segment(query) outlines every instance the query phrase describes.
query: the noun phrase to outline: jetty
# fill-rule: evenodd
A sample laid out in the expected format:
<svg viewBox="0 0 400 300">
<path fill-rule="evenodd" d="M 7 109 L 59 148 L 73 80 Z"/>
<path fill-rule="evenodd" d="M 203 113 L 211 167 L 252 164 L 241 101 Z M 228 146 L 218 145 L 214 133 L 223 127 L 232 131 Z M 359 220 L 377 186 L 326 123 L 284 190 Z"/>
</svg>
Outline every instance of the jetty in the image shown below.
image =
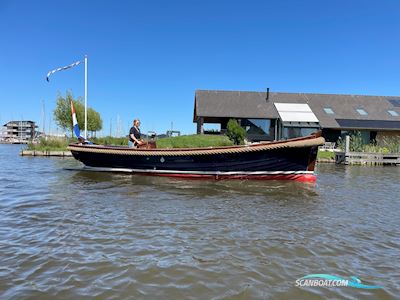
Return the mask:
<svg viewBox="0 0 400 300">
<path fill-rule="evenodd" d="M 335 161 L 337 164 L 356 165 L 393 165 L 400 166 L 400 154 L 398 153 L 385 154 L 381 153 L 354 152 L 335 152 Z"/>
<path fill-rule="evenodd" d="M 23 156 L 40 156 L 51 157 L 49 156 L 58 157 L 72 157 L 72 153 L 69 151 L 52 151 L 34 150 L 21 150 L 20 155 Z"/>
<path fill-rule="evenodd" d="M 400 153 L 383 153 L 361 152 L 350 152 L 350 140 L 349 136 L 346 136 L 345 145 L 345 151 L 335 152 L 335 161 L 337 164 L 354 165 L 389 165 L 400 166 Z"/>
</svg>

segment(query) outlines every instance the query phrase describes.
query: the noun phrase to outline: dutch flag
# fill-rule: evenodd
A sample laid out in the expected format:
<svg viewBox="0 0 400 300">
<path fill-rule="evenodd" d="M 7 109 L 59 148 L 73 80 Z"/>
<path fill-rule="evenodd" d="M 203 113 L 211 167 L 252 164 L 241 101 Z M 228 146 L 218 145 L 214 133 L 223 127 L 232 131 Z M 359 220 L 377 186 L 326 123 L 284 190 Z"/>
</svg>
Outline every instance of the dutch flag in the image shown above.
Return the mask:
<svg viewBox="0 0 400 300">
<path fill-rule="evenodd" d="M 75 134 L 75 135 L 78 139 L 78 140 L 82 141 L 83 140 L 85 144 L 92 144 L 92 142 L 91 142 L 80 135 L 80 129 L 77 121 L 76 114 L 73 104 L 73 102 L 71 99 L 71 109 L 73 125 L 73 130 Z"/>
<path fill-rule="evenodd" d="M 73 125 L 73 130 L 77 138 L 83 138 L 80 134 L 80 128 L 79 128 L 76 116 L 76 113 L 73 104 L 72 99 L 71 102 L 71 109 Z"/>
</svg>

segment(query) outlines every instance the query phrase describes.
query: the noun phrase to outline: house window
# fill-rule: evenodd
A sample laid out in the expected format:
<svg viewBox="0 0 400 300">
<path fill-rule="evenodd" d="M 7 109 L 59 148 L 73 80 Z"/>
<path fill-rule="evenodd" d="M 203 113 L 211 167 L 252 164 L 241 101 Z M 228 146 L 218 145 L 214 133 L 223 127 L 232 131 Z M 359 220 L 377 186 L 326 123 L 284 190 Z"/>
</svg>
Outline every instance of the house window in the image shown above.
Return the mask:
<svg viewBox="0 0 400 300">
<path fill-rule="evenodd" d="M 386 111 L 392 116 L 397 116 L 395 117 L 399 116 L 399 113 L 397 111 L 391 110 Z"/>
<path fill-rule="evenodd" d="M 330 114 L 333 115 L 334 114 L 334 110 L 333 112 L 332 108 L 328 107 L 324 107 L 323 110 L 324 110 L 326 114 Z"/>
<path fill-rule="evenodd" d="M 246 135 L 248 139 L 253 141 L 268 140 L 273 140 L 274 138 L 275 126 L 275 122 L 271 122 L 271 120 L 267 119 L 241 119 L 241 125 L 246 131 Z"/>
<path fill-rule="evenodd" d="M 314 128 L 288 127 L 284 127 L 283 129 L 282 136 L 285 140 L 286 139 L 301 137 L 307 136 L 312 134 L 319 130 L 319 128 Z"/>
<path fill-rule="evenodd" d="M 357 108 L 356 110 L 359 114 L 363 116 L 367 116 L 369 114 L 362 108 Z"/>
</svg>

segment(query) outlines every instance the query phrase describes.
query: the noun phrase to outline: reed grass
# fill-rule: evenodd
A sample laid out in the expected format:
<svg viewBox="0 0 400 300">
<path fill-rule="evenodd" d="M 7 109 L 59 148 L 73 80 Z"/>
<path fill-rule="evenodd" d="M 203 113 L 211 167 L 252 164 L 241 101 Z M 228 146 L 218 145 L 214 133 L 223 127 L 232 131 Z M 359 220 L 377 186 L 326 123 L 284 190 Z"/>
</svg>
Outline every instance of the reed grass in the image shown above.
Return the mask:
<svg viewBox="0 0 400 300">
<path fill-rule="evenodd" d="M 27 146 L 27 150 L 46 151 L 66 151 L 69 141 L 69 139 L 65 138 L 50 138 L 44 139 L 46 138 L 42 138 L 37 142 L 39 143 L 28 143 Z"/>
<path fill-rule="evenodd" d="M 400 139 L 397 137 L 389 137 L 391 136 L 382 137 L 377 143 L 377 141 L 367 144 L 364 143 L 361 136 L 361 132 L 355 131 L 349 135 L 350 137 L 350 152 L 354 152 L 382 153 L 384 154 L 393 153 L 400 153 Z M 345 140 L 340 138 L 336 146 L 343 151 L 345 150 Z"/>
</svg>

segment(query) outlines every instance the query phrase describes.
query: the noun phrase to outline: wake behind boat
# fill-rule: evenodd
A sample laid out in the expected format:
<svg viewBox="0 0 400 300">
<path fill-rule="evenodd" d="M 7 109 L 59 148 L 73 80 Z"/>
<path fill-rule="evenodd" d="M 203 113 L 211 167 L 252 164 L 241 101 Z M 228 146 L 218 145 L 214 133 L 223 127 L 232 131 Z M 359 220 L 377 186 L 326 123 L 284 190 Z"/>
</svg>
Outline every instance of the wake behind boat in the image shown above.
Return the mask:
<svg viewBox="0 0 400 300">
<path fill-rule="evenodd" d="M 137 174 L 191 178 L 234 179 L 288 180 L 293 180 L 313 183 L 316 179 L 314 171 L 318 147 L 324 143 L 321 133 L 318 132 L 312 135 L 305 137 L 273 142 L 266 142 L 252 145 L 203 148 L 158 149 L 153 147 L 152 149 L 136 149 L 125 147 L 88 144 L 81 143 L 71 144 L 67 147 L 76 159 L 82 162 L 85 166 L 95 170 L 104 171 L 118 171 L 131 172 Z"/>
</svg>

